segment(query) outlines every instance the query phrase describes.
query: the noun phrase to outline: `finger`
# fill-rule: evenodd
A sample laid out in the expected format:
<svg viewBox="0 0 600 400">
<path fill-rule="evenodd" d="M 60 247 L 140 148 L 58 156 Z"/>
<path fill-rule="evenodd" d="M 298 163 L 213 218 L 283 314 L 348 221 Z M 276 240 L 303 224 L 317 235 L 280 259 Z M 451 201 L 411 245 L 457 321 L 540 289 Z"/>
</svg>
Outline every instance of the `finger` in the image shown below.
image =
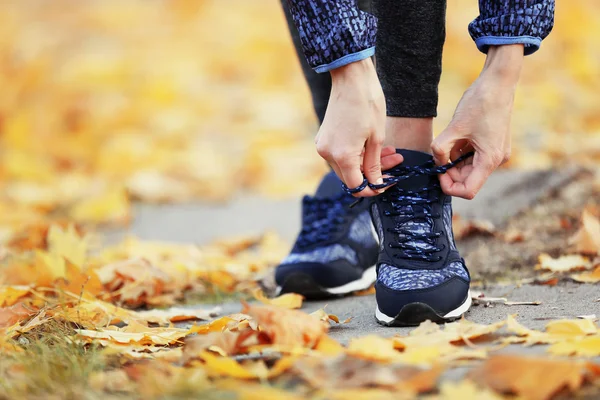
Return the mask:
<svg viewBox="0 0 600 400">
<path fill-rule="evenodd" d="M 472 168 L 463 182 L 458 182 L 454 181 L 449 184 L 446 181 L 447 190 L 444 190 L 447 194 L 468 199 L 473 199 L 476 195 L 495 168 L 492 162 L 487 157 L 476 154 L 477 159 L 475 159 Z"/>
<path fill-rule="evenodd" d="M 383 184 L 383 180 L 381 170 L 381 159 L 382 141 L 380 141 L 372 135 L 366 142 L 363 163 L 363 171 L 369 183 L 378 185 Z M 375 192 L 381 193 L 385 190 L 380 189 Z"/>
<path fill-rule="evenodd" d="M 451 158 L 451 151 L 454 145 L 459 138 L 457 138 L 457 134 L 453 129 L 447 128 L 434 140 L 431 146 L 432 151 L 435 163 L 439 166 L 448 163 Z"/>
<path fill-rule="evenodd" d="M 360 167 L 361 158 L 358 154 L 356 157 L 347 157 L 337 161 L 337 165 L 339 168 L 342 180 L 348 188 L 353 189 L 359 187 L 363 182 L 365 177 L 364 177 Z M 356 197 L 368 197 L 377 195 L 378 193 L 374 191 L 367 186 L 365 189 L 352 195 Z"/>
<path fill-rule="evenodd" d="M 404 161 L 402 155 L 396 153 L 385 156 L 384 157 L 382 152 L 381 165 L 382 172 L 390 169 L 400 164 Z"/>
<path fill-rule="evenodd" d="M 388 156 L 395 154 L 397 154 L 395 147 L 391 146 L 386 146 L 382 148 L 381 152 L 381 156 L 382 158 Z"/>
<path fill-rule="evenodd" d="M 468 150 L 467 150 L 470 146 L 469 141 L 465 139 L 461 139 L 456 141 L 452 148 L 450 152 L 450 158 L 453 162 L 454 161 L 463 155 L 468 153 Z"/>
</svg>

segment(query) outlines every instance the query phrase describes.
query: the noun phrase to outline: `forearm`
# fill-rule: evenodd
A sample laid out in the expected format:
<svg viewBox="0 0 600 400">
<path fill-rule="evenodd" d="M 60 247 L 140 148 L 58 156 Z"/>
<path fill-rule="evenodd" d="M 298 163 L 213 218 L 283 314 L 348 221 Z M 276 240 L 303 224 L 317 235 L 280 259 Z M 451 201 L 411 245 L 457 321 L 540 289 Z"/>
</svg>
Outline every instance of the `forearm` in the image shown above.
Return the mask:
<svg viewBox="0 0 600 400">
<path fill-rule="evenodd" d="M 483 69 L 482 74 L 492 75 L 495 80 L 509 89 L 515 87 L 520 77 L 524 58 L 523 44 L 513 45 L 490 46 L 487 53 L 487 57 Z"/>
<path fill-rule="evenodd" d="M 514 44 L 522 44 L 524 48 L 524 55 L 530 55 L 539 49 L 543 39 L 547 37 L 553 28 L 554 18 L 555 0 L 479 0 L 480 15 L 469 25 L 469 32 L 480 51 L 487 53 L 490 46 L 494 46 Z"/>
<path fill-rule="evenodd" d="M 354 0 L 289 0 L 291 13 L 300 36 L 304 54 L 312 68 L 317 72 L 326 72 L 370 57 L 374 54 L 376 33 L 376 18 L 372 15 L 358 9 Z"/>
</svg>

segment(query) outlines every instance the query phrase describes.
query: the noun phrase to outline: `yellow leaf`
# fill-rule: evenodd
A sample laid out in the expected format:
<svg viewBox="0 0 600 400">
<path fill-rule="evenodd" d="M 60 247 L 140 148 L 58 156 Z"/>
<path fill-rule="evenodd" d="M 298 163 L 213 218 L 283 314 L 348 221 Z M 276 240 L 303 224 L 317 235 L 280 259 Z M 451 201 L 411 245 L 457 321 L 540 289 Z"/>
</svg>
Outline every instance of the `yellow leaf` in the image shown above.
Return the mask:
<svg viewBox="0 0 600 400">
<path fill-rule="evenodd" d="M 257 287 L 253 292 L 254 297 L 263 304 L 267 304 L 290 309 L 297 309 L 301 308 L 304 298 L 303 296 L 298 294 L 292 293 L 288 293 L 283 295 L 276 298 L 270 299 L 266 297 L 261 289 Z"/>
<path fill-rule="evenodd" d="M 227 316 L 225 316 L 208 323 L 210 324 L 199 325 L 195 325 L 190 328 L 189 334 L 195 333 L 200 334 L 205 334 L 211 332 L 219 332 L 226 328 L 229 324 L 237 321 Z"/>
<path fill-rule="evenodd" d="M 578 282 L 587 283 L 596 283 L 600 282 L 600 265 L 598 265 L 593 271 L 589 272 L 584 272 L 579 274 L 575 274 L 571 275 L 572 279 Z"/>
<path fill-rule="evenodd" d="M 512 393 L 533 400 L 543 400 L 552 398 L 556 394 L 564 390 L 572 393 L 579 389 L 587 378 L 600 372 L 588 364 L 582 362 L 569 360 L 552 360 L 514 355 L 495 355 L 483 363 L 483 365 L 471 371 L 469 377 L 478 383 L 488 386 L 501 393 Z"/>
<path fill-rule="evenodd" d="M 103 223 L 126 224 L 130 219 L 130 206 L 127 194 L 123 189 L 114 189 L 100 195 L 79 202 L 71 209 L 70 213 L 71 217 L 77 221 L 93 223 L 99 224 Z"/>
<path fill-rule="evenodd" d="M 344 352 L 344 348 L 341 344 L 325 334 L 319 341 L 315 349 L 317 351 L 327 355 L 333 356 L 341 354 Z"/>
<path fill-rule="evenodd" d="M 439 400 L 454 400 L 458 399 L 463 400 L 500 400 L 503 398 L 486 389 L 478 388 L 471 380 L 465 380 L 458 382 L 444 381 L 440 386 L 440 393 Z"/>
<path fill-rule="evenodd" d="M 536 267 L 536 269 L 548 270 L 555 272 L 563 272 L 586 269 L 590 268 L 591 264 L 588 258 L 578 255 L 566 255 L 555 259 L 544 253 L 538 256 L 539 263 Z"/>
<path fill-rule="evenodd" d="M 13 305 L 20 299 L 30 293 L 30 288 L 23 286 L 2 286 L 0 289 L 0 307 L 8 307 Z"/>
<path fill-rule="evenodd" d="M 65 229 L 57 225 L 54 225 L 49 228 L 47 239 L 49 252 L 63 257 L 78 267 L 82 269 L 86 260 L 88 249 L 88 242 L 87 238 L 79 236 L 73 225 L 70 225 Z"/>
<path fill-rule="evenodd" d="M 587 254 L 597 254 L 600 250 L 600 221 L 587 209 L 585 209 L 582 214 L 582 225 L 580 229 L 569 241 L 572 246 L 574 251 Z"/>
<path fill-rule="evenodd" d="M 547 350 L 551 354 L 563 356 L 600 357 L 600 336 L 589 336 L 587 337 L 572 339 L 558 342 L 550 346 Z"/>
<path fill-rule="evenodd" d="M 374 335 L 369 335 L 358 338 L 352 338 L 349 343 L 347 350 L 347 353 L 352 356 L 369 360 L 384 362 L 389 362 L 399 358 L 400 354 L 395 350 L 393 340 L 387 339 Z"/>
<path fill-rule="evenodd" d="M 200 354 L 200 358 L 204 360 L 205 367 L 209 375 L 214 376 L 226 376 L 241 379 L 254 379 L 258 377 L 255 374 L 245 368 L 233 359 L 214 355 L 207 351 Z"/>
<path fill-rule="evenodd" d="M 572 336 L 576 336 L 580 335 L 583 336 L 597 333 L 597 329 L 593 321 L 588 319 L 574 319 L 570 320 L 556 320 L 549 322 L 546 326 L 546 332 L 556 335 Z"/>
</svg>

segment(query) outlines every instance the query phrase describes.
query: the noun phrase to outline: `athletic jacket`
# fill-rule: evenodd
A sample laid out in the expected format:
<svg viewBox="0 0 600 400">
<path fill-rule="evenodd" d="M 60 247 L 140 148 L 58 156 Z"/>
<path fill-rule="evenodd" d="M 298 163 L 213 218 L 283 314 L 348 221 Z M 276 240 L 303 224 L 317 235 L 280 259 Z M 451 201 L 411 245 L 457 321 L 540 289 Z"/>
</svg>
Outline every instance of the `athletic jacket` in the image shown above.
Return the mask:
<svg viewBox="0 0 600 400">
<path fill-rule="evenodd" d="M 375 53 L 375 45 L 377 22 L 373 15 L 358 9 L 355 0 L 289 0 L 292 15 L 300 35 L 304 53 L 309 63 L 316 72 L 325 72 L 371 56 Z M 524 44 L 526 56 L 538 50 L 542 41 L 552 30 L 554 19 L 555 0 L 479 0 L 480 15 L 469 24 L 468 30 L 479 50 L 486 53 L 490 45 Z"/>
</svg>

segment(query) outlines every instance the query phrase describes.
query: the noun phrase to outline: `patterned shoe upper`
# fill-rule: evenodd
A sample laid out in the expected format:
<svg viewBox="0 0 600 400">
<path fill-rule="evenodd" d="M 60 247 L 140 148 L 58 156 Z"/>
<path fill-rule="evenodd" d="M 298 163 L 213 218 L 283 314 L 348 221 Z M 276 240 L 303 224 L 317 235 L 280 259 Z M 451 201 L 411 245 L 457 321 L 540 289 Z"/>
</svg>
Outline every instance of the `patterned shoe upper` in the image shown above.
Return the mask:
<svg viewBox="0 0 600 400">
<path fill-rule="evenodd" d="M 454 277 L 469 282 L 469 275 L 463 261 L 458 254 L 452 232 L 452 219 L 451 198 L 443 194 L 436 174 L 424 174 L 401 181 L 376 198 L 372 206 L 373 222 L 381 238 L 378 265 L 378 283 L 396 291 L 418 290 L 430 288 L 440 285 Z M 410 167 L 420 166 L 425 169 L 434 167 L 432 157 L 426 153 L 404 150 L 399 150 L 404 157 L 404 162 L 398 167 L 386 172 L 394 176 L 403 176 Z"/>
<path fill-rule="evenodd" d="M 339 178 L 332 172 L 324 178 L 315 196 L 305 196 L 302 205 L 302 229 L 291 252 L 282 262 L 276 271 L 276 281 L 283 281 L 289 273 L 301 271 L 308 273 L 325 286 L 336 286 L 359 278 L 366 269 L 376 264 L 378 249 L 377 238 L 372 225 L 367 203 L 349 206 L 357 200 L 342 190 Z"/>
</svg>

